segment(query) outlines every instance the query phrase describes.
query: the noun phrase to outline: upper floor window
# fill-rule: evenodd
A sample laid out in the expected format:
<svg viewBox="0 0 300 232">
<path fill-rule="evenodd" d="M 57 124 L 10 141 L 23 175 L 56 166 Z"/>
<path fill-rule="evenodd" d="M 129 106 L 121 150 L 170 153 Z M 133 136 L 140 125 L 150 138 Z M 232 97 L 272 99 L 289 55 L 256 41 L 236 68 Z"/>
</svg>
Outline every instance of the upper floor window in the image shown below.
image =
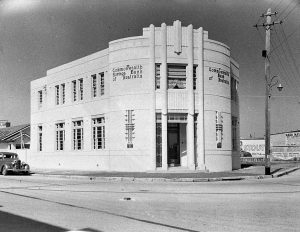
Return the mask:
<svg viewBox="0 0 300 232">
<path fill-rule="evenodd" d="M 41 90 L 39 91 L 38 92 L 38 108 L 41 108 L 43 103 L 43 91 Z"/>
<path fill-rule="evenodd" d="M 98 90 L 97 85 L 97 76 L 98 75 L 94 74 L 90 77 L 92 78 L 92 97 L 97 97 L 97 88 Z"/>
<path fill-rule="evenodd" d="M 180 65 L 178 64 L 174 65 L 168 64 L 167 69 L 168 87 L 168 89 L 186 89 L 186 65 Z"/>
<path fill-rule="evenodd" d="M 169 89 L 186 89 L 186 80 L 187 76 L 186 73 L 186 69 L 187 65 L 183 64 L 168 64 L 167 68 L 168 88 Z M 160 74 L 161 64 L 155 64 L 155 81 L 156 89 L 160 89 L 161 83 L 160 83 L 161 78 Z M 197 65 L 193 65 L 193 87 L 194 91 L 196 89 L 197 81 L 196 71 L 197 69 Z"/>
<path fill-rule="evenodd" d="M 75 79 L 73 82 L 72 80 L 72 97 L 73 101 L 77 101 L 77 84 Z"/>
<path fill-rule="evenodd" d="M 196 69 L 197 71 L 197 67 L 195 64 L 193 67 L 193 89 L 196 90 L 197 88 L 197 74 L 196 76 L 197 72 Z"/>
<path fill-rule="evenodd" d="M 155 81 L 156 89 L 160 89 L 160 68 L 161 64 L 155 64 Z"/>
<path fill-rule="evenodd" d="M 56 85 L 55 88 L 55 104 L 57 105 L 64 104 L 65 102 L 65 84 L 60 84 L 62 85 Z"/>
<path fill-rule="evenodd" d="M 81 78 L 77 80 L 73 80 L 72 83 L 72 96 L 73 102 L 80 100 L 83 100 L 83 94 L 84 90 L 83 83 L 83 78 Z"/>
<path fill-rule="evenodd" d="M 82 78 L 78 80 L 79 84 L 79 100 L 83 100 L 83 79 Z"/>
<path fill-rule="evenodd" d="M 99 74 L 100 76 L 100 94 L 101 96 L 104 95 L 104 86 L 105 88 L 104 81 L 104 72 L 103 72 Z"/>
<path fill-rule="evenodd" d="M 58 105 L 59 105 L 60 101 L 59 102 L 60 97 L 59 90 L 59 85 L 56 85 L 55 88 L 55 104 Z"/>
<path fill-rule="evenodd" d="M 104 95 L 105 86 L 104 83 L 104 72 L 98 74 L 94 74 L 91 76 L 92 80 L 92 97 L 95 97 Z"/>
<path fill-rule="evenodd" d="M 231 89 L 231 100 L 235 101 L 236 103 L 238 100 L 238 89 L 237 91 L 238 86 L 238 82 L 235 78 L 231 77 L 231 87 L 230 85 Z"/>
<path fill-rule="evenodd" d="M 61 84 L 61 100 L 62 104 L 65 104 L 65 84 Z"/>
</svg>

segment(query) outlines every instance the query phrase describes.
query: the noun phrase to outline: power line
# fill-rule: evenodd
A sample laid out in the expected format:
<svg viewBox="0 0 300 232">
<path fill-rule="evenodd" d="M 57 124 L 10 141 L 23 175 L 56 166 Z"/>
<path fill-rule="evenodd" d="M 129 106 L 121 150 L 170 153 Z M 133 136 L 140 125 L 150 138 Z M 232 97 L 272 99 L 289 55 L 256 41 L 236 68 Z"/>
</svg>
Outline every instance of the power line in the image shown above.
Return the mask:
<svg viewBox="0 0 300 232">
<path fill-rule="evenodd" d="M 292 60 L 296 71 L 299 78 L 300 78 L 299 70 L 298 69 L 298 65 L 297 67 L 296 62 L 290 47 L 288 41 L 287 42 L 287 37 L 283 28 L 284 27 L 280 27 L 284 36 L 286 44 L 287 45 L 288 51 L 290 54 L 290 56 Z"/>
<path fill-rule="evenodd" d="M 283 43 L 289 39 L 293 36 L 292 35 L 296 34 L 294 33 L 298 31 L 296 30 L 294 31 L 288 35 L 286 40 L 285 39 L 281 41 L 279 45 L 278 45 L 274 48 L 272 50 L 270 53 L 270 54 L 274 52 L 276 49 L 280 47 L 282 43 Z"/>
<path fill-rule="evenodd" d="M 284 20 L 290 15 L 292 11 L 296 9 L 298 7 L 293 7 L 289 12 L 282 20 Z"/>
<path fill-rule="evenodd" d="M 283 0 L 279 0 L 281 1 L 274 7 L 274 11 L 276 11 L 277 7 L 280 5 Z"/>
<path fill-rule="evenodd" d="M 286 51 L 282 45 L 281 46 L 281 47 L 283 51 L 284 57 L 285 55 L 286 60 L 289 60 L 290 55 L 289 57 L 286 53 Z M 274 27 L 275 32 L 277 37 L 279 38 L 279 36 L 276 29 Z M 294 78 L 296 75 L 294 77 L 294 73 L 293 69 L 290 69 Z"/>
<path fill-rule="evenodd" d="M 283 16 L 283 14 L 289 7 L 293 2 L 292 0 L 288 5 L 278 16 L 279 18 L 282 14 Z"/>
<path fill-rule="evenodd" d="M 275 66 L 280 73 L 282 74 L 281 71 L 281 70 L 283 71 L 285 75 L 281 75 L 282 76 L 286 76 L 286 79 L 283 79 L 287 85 L 287 80 L 289 83 L 290 77 L 289 79 L 290 75 L 292 78 L 293 76 L 294 82 L 295 80 L 294 85 L 292 80 L 291 87 L 294 88 L 295 91 L 298 92 L 296 88 L 298 88 L 299 84 L 299 83 L 295 77 L 293 72 L 291 75 L 289 68 L 288 70 L 283 63 L 279 54 L 275 50 L 274 54 L 279 62 L 281 69 L 280 71 L 279 66 L 277 63 L 275 58 L 271 60 L 275 63 Z M 283 52 L 285 55 L 286 59 L 288 59 L 284 49 L 283 47 Z"/>
</svg>

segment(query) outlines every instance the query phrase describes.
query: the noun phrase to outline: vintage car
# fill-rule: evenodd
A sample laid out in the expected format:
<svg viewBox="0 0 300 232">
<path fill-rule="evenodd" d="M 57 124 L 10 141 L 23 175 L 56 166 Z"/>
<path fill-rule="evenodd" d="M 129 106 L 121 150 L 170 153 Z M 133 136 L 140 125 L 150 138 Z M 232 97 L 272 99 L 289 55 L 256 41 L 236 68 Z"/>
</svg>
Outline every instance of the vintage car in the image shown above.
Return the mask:
<svg viewBox="0 0 300 232">
<path fill-rule="evenodd" d="M 30 174 L 30 169 L 29 165 L 24 162 L 21 162 L 21 160 L 19 160 L 18 156 L 16 153 L 8 152 L 0 152 L 0 170 L 2 175 L 7 175 L 8 173 L 19 174 L 26 174 L 26 175 Z"/>
</svg>

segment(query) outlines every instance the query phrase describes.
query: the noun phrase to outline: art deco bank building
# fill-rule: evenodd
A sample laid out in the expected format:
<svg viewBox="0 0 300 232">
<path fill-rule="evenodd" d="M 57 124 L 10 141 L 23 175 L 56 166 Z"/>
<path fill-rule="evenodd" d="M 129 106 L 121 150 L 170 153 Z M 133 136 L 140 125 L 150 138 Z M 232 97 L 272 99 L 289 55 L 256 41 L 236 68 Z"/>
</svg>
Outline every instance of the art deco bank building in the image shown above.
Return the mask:
<svg viewBox="0 0 300 232">
<path fill-rule="evenodd" d="M 238 99 L 239 65 L 231 58 L 229 46 L 208 38 L 208 32 L 201 27 L 196 29 L 191 25 L 184 27 L 180 21 L 175 21 L 171 27 L 164 23 L 159 27 L 151 26 L 143 29 L 143 35 L 121 39 L 110 42 L 108 48 L 66 64 L 48 70 L 46 76 L 31 82 L 31 149 L 27 159 L 32 167 L 58 169 L 118 171 L 148 171 L 177 169 L 188 170 L 226 171 L 240 168 L 239 149 L 239 106 Z"/>
</svg>

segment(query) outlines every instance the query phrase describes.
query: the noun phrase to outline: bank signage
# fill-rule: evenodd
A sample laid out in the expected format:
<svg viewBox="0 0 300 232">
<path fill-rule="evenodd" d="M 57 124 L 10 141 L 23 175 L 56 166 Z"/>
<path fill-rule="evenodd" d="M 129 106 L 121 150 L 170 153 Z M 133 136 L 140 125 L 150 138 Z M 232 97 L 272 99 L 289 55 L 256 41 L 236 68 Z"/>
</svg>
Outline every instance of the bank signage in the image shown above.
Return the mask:
<svg viewBox="0 0 300 232">
<path fill-rule="evenodd" d="M 143 77 L 143 66 L 139 64 L 135 65 L 126 65 L 118 67 L 116 67 L 112 69 L 113 81 L 117 81 L 134 79 L 138 79 Z"/>
<path fill-rule="evenodd" d="M 214 67 L 208 67 L 209 75 L 209 80 L 211 80 L 216 79 L 217 81 L 218 82 L 229 85 L 229 82 L 230 78 L 229 80 L 230 75 L 229 71 L 224 70 L 220 68 Z"/>
<path fill-rule="evenodd" d="M 292 133 L 288 133 L 284 134 L 286 135 L 286 145 L 300 145 L 300 132 L 290 132 Z"/>
</svg>

